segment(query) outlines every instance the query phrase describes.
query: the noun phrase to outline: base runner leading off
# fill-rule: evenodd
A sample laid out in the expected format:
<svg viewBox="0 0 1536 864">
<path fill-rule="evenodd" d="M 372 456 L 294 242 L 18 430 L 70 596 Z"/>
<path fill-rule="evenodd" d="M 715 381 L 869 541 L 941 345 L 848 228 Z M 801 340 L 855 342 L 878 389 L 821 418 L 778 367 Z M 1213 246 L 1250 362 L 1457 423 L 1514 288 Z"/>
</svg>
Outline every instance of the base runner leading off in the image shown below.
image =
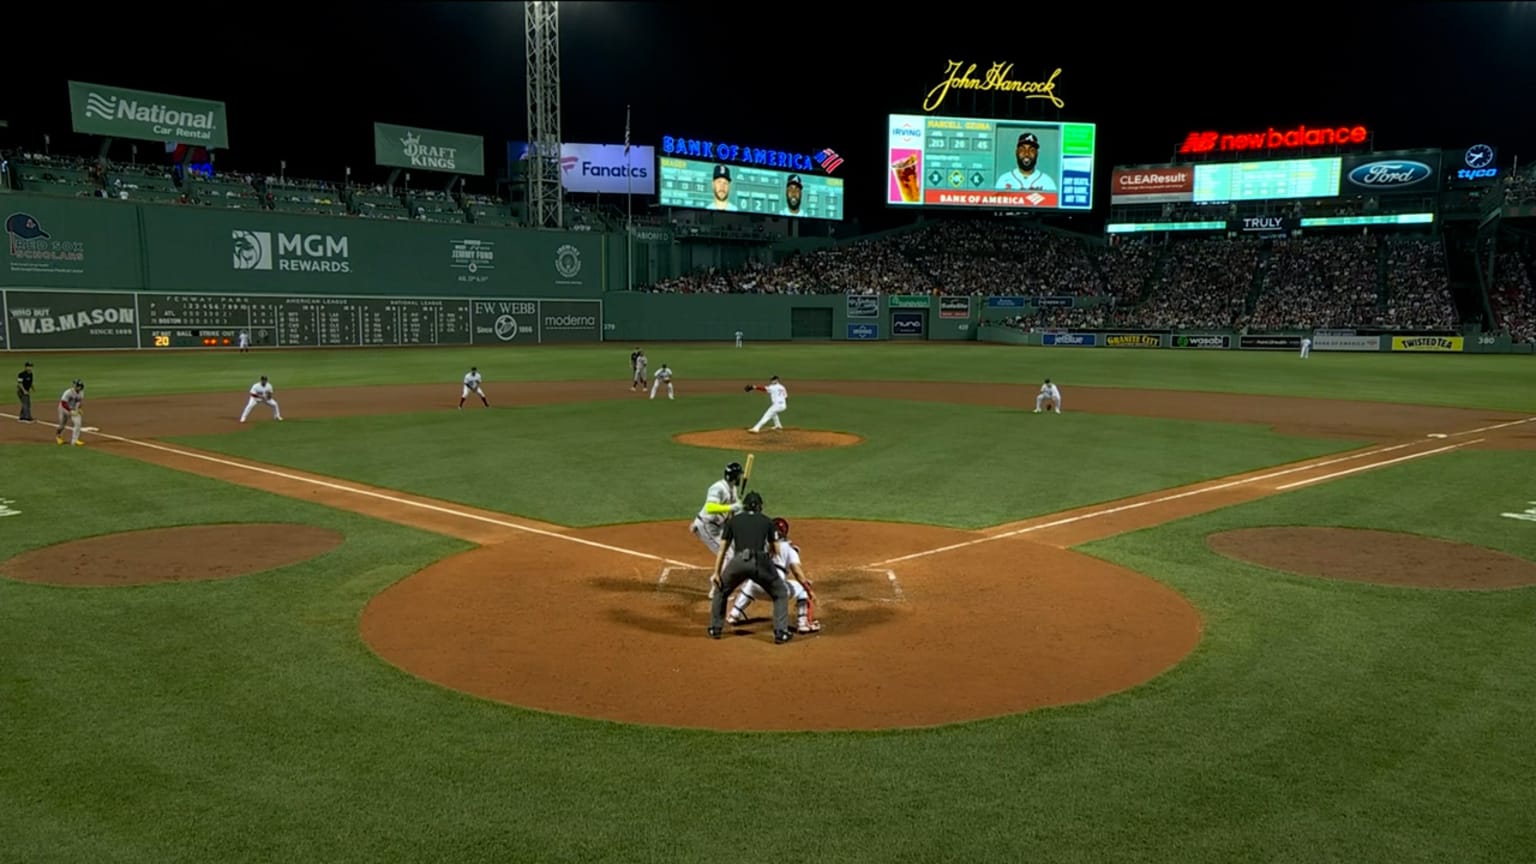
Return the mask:
<svg viewBox="0 0 1536 864">
<path fill-rule="evenodd" d="M 80 379 L 75 379 L 70 388 L 64 391 L 60 398 L 58 413 L 59 422 L 56 431 L 56 444 L 64 445 L 63 433 L 67 425 L 73 424 L 71 443 L 76 446 L 85 446 L 80 439 L 82 419 L 81 407 L 84 399 L 83 392 L 85 385 Z"/>
</svg>

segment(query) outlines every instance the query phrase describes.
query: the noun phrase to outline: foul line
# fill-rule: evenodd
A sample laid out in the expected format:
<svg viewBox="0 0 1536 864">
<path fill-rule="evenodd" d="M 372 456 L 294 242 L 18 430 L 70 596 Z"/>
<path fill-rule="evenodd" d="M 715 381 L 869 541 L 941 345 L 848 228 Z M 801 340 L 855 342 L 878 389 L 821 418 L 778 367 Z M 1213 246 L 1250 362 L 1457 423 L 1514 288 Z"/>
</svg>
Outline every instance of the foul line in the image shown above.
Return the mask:
<svg viewBox="0 0 1536 864">
<path fill-rule="evenodd" d="M 1314 462 L 1251 477 L 1230 481 L 1146 500 L 1088 512 L 1018 529 L 1000 534 L 987 536 L 878 562 L 867 566 L 874 568 L 1008 538 L 1140 508 L 1245 485 L 1339 463 L 1378 455 L 1418 445 L 1424 442 L 1415 441 L 1378 448 L 1371 448 L 1352 454 Z"/>
<path fill-rule="evenodd" d="M 1361 471 L 1377 468 L 1448 451 L 1482 442 L 1487 439 L 1480 438 L 1421 452 L 1410 454 L 1392 459 L 1356 467 L 1298 481 L 1276 487 L 1277 491 L 1281 491 L 1352 474 Z"/>
<path fill-rule="evenodd" d="M 98 431 L 92 434 L 115 441 L 235 468 L 241 469 L 342 492 L 373 498 L 396 504 L 439 513 L 565 541 L 603 550 L 660 562 L 679 567 L 687 567 L 692 565 L 660 556 L 522 525 L 512 522 L 418 501 L 304 476 L 184 450 L 160 444 L 137 440 Z M 15 419 L 13 415 L 0 413 L 0 417 Z"/>
<path fill-rule="evenodd" d="M 1451 433 L 1449 437 L 1457 437 L 1500 429 L 1532 422 L 1536 421 L 1536 417 L 1530 417 L 1519 420 L 1501 423 L 1455 433 Z"/>
</svg>

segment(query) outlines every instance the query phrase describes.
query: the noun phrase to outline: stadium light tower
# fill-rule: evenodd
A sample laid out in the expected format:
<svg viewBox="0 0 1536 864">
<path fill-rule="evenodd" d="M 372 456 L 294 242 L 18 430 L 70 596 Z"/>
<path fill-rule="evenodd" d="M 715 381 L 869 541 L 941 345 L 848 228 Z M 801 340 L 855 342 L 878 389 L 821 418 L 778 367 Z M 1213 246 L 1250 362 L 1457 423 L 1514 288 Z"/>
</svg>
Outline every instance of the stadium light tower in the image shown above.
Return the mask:
<svg viewBox="0 0 1536 864">
<path fill-rule="evenodd" d="M 530 221 L 535 228 L 563 228 L 563 191 L 560 169 L 561 146 L 560 111 L 560 74 L 558 26 L 558 3 L 553 0 L 526 0 L 525 5 L 526 73 L 529 155 L 528 162 Z"/>
</svg>

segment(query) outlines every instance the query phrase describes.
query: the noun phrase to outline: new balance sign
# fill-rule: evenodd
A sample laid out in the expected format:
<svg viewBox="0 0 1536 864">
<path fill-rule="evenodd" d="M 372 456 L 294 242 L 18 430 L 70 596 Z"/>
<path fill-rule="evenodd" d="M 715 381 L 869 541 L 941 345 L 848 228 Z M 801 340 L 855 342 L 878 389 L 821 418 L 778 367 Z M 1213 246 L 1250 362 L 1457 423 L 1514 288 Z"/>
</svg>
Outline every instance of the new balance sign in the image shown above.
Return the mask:
<svg viewBox="0 0 1536 864">
<path fill-rule="evenodd" d="M 220 148 L 229 147 L 225 106 L 223 102 L 198 99 L 70 81 L 69 89 L 73 129 L 83 134 L 161 142 L 171 141 Z"/>
</svg>

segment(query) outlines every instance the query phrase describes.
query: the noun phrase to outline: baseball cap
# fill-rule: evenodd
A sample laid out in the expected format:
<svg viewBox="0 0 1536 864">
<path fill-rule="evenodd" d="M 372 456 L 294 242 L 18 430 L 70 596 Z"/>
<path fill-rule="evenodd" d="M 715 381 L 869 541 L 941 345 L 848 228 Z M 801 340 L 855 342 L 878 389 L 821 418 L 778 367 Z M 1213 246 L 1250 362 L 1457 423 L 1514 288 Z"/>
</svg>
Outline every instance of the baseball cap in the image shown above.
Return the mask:
<svg viewBox="0 0 1536 864">
<path fill-rule="evenodd" d="M 731 178 L 731 174 L 728 166 L 721 164 L 717 164 L 714 169 L 713 175 L 713 179 L 718 179 L 723 178 L 730 182 Z"/>
<path fill-rule="evenodd" d="M 801 179 L 799 175 L 790 175 L 787 181 L 786 185 L 803 186 Z"/>
<path fill-rule="evenodd" d="M 10 234 L 18 238 L 26 240 L 42 238 L 49 239 L 50 235 L 42 229 L 37 220 L 28 214 L 17 212 L 8 216 L 5 223 L 5 230 Z"/>
<path fill-rule="evenodd" d="M 1036 135 L 1031 132 L 1024 132 L 1019 135 L 1016 146 L 1022 146 L 1027 144 L 1039 148 L 1039 141 Z"/>
</svg>

